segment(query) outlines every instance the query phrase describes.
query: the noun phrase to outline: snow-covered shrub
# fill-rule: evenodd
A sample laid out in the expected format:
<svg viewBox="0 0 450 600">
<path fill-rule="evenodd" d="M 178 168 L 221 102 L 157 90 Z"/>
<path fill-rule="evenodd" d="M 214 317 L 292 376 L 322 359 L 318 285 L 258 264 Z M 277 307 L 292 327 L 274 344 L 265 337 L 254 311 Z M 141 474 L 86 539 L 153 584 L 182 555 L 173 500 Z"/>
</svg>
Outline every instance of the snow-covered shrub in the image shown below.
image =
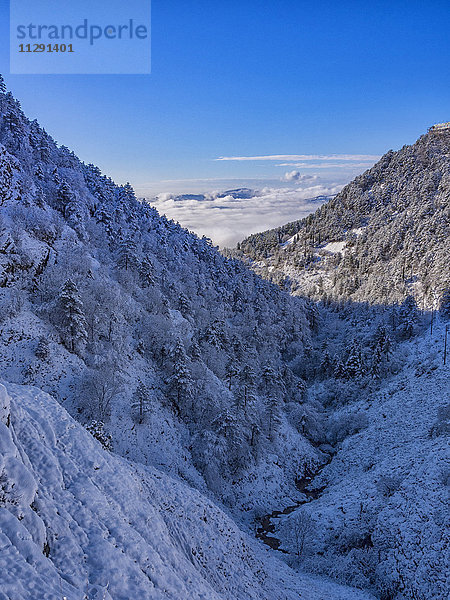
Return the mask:
<svg viewBox="0 0 450 600">
<path fill-rule="evenodd" d="M 104 431 L 104 423 L 101 421 L 93 420 L 86 425 L 86 429 L 94 438 L 98 440 L 105 450 L 112 451 L 112 436 Z"/>
<path fill-rule="evenodd" d="M 363 412 L 359 412 L 355 413 L 344 413 L 335 417 L 330 421 L 327 433 L 328 442 L 333 445 L 342 442 L 345 438 L 358 433 L 368 426 L 368 416 Z"/>
<path fill-rule="evenodd" d="M 339 379 L 331 378 L 324 382 L 322 387 L 315 392 L 315 397 L 321 404 L 327 408 L 337 408 L 354 402 L 361 394 L 361 389 L 356 381 L 346 381 Z"/>
<path fill-rule="evenodd" d="M 325 415 L 319 402 L 311 400 L 311 401 L 301 403 L 293 402 L 288 403 L 285 407 L 288 419 L 291 424 L 295 428 L 306 437 L 314 442 L 319 442 L 324 440 L 325 434 L 325 426 L 326 424 Z"/>
<path fill-rule="evenodd" d="M 295 555 L 297 563 L 304 559 L 305 555 L 311 552 L 311 547 L 315 532 L 315 523 L 311 516 L 307 513 L 299 509 L 286 518 L 282 526 L 282 533 L 283 541 L 288 544 L 290 552 Z"/>
<path fill-rule="evenodd" d="M 35 356 L 39 359 L 43 361 L 45 361 L 49 356 L 49 344 L 48 340 L 45 336 L 41 336 L 36 347 L 35 352 Z"/>
</svg>

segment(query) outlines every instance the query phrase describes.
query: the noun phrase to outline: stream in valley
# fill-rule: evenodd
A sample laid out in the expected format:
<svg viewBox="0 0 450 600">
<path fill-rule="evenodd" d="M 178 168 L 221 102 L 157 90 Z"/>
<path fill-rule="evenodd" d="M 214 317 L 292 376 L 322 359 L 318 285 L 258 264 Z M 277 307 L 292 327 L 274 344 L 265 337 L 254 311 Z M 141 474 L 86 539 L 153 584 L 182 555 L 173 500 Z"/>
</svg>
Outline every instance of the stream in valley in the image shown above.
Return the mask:
<svg viewBox="0 0 450 600">
<path fill-rule="evenodd" d="M 308 468 L 306 468 L 303 476 L 295 481 L 296 486 L 299 491 L 305 495 L 305 499 L 281 509 L 272 511 L 270 514 L 265 515 L 257 520 L 256 537 L 262 541 L 268 546 L 285 554 L 289 553 L 281 547 L 281 540 L 273 535 L 276 529 L 275 519 L 279 519 L 281 516 L 290 514 L 300 506 L 320 497 L 326 487 L 310 487 L 314 480 L 331 461 L 332 457 L 328 458 L 330 459 L 321 465 L 314 471 Z"/>
</svg>

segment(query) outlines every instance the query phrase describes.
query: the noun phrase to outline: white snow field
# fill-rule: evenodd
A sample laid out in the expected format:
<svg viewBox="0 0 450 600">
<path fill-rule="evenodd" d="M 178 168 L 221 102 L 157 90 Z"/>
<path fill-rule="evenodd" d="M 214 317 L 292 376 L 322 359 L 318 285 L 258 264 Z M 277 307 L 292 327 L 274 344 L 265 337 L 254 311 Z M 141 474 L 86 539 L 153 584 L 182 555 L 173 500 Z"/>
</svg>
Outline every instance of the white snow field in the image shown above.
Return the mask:
<svg viewBox="0 0 450 600">
<path fill-rule="evenodd" d="M 216 506 L 196 491 L 157 470 L 132 463 L 108 452 L 51 397 L 36 388 L 6 384 L 0 387 L 0 599 L 5 600 L 132 600 L 136 599 L 217 600 L 221 599 L 246 600 L 360 600 L 372 598 L 367 593 L 338 585 L 318 577 L 297 574 L 275 558 L 268 549 L 239 530 L 235 523 Z"/>
</svg>

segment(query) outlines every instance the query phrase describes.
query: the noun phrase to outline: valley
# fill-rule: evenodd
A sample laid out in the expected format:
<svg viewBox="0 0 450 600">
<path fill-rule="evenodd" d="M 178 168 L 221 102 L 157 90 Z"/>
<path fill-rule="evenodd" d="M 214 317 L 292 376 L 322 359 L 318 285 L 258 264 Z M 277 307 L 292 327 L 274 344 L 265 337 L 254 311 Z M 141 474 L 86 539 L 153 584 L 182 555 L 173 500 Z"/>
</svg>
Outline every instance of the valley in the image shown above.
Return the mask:
<svg viewBox="0 0 450 600">
<path fill-rule="evenodd" d="M 414 145 L 389 154 L 305 219 L 247 238 L 234 250 L 220 253 L 207 238 L 200 238 L 160 214 L 144 200 L 137 198 L 131 184 L 117 185 L 95 165 L 82 162 L 67 146 L 57 144 L 36 121 L 30 121 L 0 78 L 0 560 L 0 599 L 99 600 L 147 599 L 262 600 L 445 600 L 448 590 L 448 477 L 449 361 L 444 365 L 444 338 L 450 315 L 450 282 L 448 261 L 450 172 L 448 132 L 424 135 Z"/>
</svg>

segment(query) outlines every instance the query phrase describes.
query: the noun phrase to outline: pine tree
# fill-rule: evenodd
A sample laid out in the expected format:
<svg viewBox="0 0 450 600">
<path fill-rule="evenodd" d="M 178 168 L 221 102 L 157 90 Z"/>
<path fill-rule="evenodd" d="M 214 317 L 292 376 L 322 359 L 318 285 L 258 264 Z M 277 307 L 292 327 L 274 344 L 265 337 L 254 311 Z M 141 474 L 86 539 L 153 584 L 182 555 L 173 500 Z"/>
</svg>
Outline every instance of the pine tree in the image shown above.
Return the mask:
<svg viewBox="0 0 450 600">
<path fill-rule="evenodd" d="M 306 382 L 302 379 L 301 378 L 296 381 L 294 395 L 295 393 L 295 400 L 300 403 L 304 402 L 306 400 L 307 394 L 307 386 Z"/>
<path fill-rule="evenodd" d="M 275 395 L 281 400 L 284 395 L 286 391 L 283 380 L 278 369 L 277 369 L 270 363 L 265 366 L 263 370 L 262 377 L 266 394 Z"/>
<path fill-rule="evenodd" d="M 136 200 L 136 198 L 135 193 L 133 188 L 129 182 L 128 181 L 125 185 L 120 188 L 120 199 L 125 202 L 128 203 L 131 201 Z"/>
<path fill-rule="evenodd" d="M 0 216 L 0 254 L 7 255 L 5 256 L 10 256 L 15 253 L 16 249 L 15 243 L 12 237 L 10 230 L 6 228 L 3 224 L 3 220 Z"/>
<path fill-rule="evenodd" d="M 336 358 L 335 361 L 335 365 L 333 373 L 333 376 L 337 379 L 341 379 L 345 378 L 346 374 L 346 371 L 345 366 L 343 362 L 340 358 Z"/>
<path fill-rule="evenodd" d="M 399 325 L 398 329 L 401 336 L 405 339 L 411 338 L 415 332 L 418 319 L 418 311 L 416 302 L 413 296 L 410 295 L 406 297 L 399 310 Z"/>
<path fill-rule="evenodd" d="M 183 316 L 185 316 L 189 314 L 191 310 L 191 307 L 189 301 L 185 295 L 181 292 L 179 295 L 178 302 L 178 306 L 180 311 Z"/>
<path fill-rule="evenodd" d="M 225 439 L 226 443 L 226 455 L 222 457 L 222 461 L 226 461 L 232 474 L 235 474 L 248 465 L 249 453 L 247 444 L 243 444 L 243 433 L 238 418 L 230 409 L 225 409 L 213 420 L 212 425 L 217 434 Z"/>
<path fill-rule="evenodd" d="M 150 395 L 148 387 L 141 382 L 140 381 L 137 387 L 133 396 L 133 401 L 132 408 L 137 412 L 139 419 L 139 424 L 143 423 L 145 415 L 150 409 Z"/>
<path fill-rule="evenodd" d="M 121 241 L 117 253 L 117 265 L 122 268 L 126 270 L 131 269 L 136 266 L 137 262 L 137 247 L 135 242 L 130 238 L 126 238 Z"/>
<path fill-rule="evenodd" d="M 88 337 L 86 320 L 84 314 L 84 308 L 76 286 L 72 280 L 68 279 L 64 284 L 58 298 L 59 311 L 60 315 L 60 324 L 62 331 L 64 343 L 70 352 L 82 353 L 86 344 Z"/>
<path fill-rule="evenodd" d="M 43 361 L 47 359 L 49 355 L 49 344 L 47 339 L 45 336 L 41 336 L 39 340 L 35 351 L 35 356 L 41 360 Z"/>
<path fill-rule="evenodd" d="M 24 134 L 24 117 L 22 112 L 20 108 L 20 104 L 15 100 L 10 92 L 6 93 L 7 103 L 7 108 L 4 115 L 3 119 L 5 125 L 16 141 Z"/>
<path fill-rule="evenodd" d="M 67 217 L 67 211 L 69 204 L 74 200 L 74 195 L 69 185 L 66 180 L 63 180 L 58 188 L 58 193 L 57 197 L 59 205 L 62 213 Z"/>
<path fill-rule="evenodd" d="M 3 77 L 0 73 L 0 93 L 5 94 L 6 94 L 7 90 L 6 85 Z"/>
<path fill-rule="evenodd" d="M 376 380 L 380 379 L 383 359 L 383 356 L 380 345 L 377 345 L 373 354 L 370 369 L 370 376 Z"/>
<path fill-rule="evenodd" d="M 148 287 L 154 284 L 154 267 L 150 259 L 146 257 L 144 257 L 141 262 L 139 268 L 139 278 L 141 283 L 144 287 Z"/>
<path fill-rule="evenodd" d="M 325 349 L 319 368 L 321 373 L 325 376 L 328 376 L 332 369 L 332 360 L 330 355 L 328 349 Z"/>
<path fill-rule="evenodd" d="M 201 359 L 201 351 L 199 346 L 197 342 L 193 341 L 192 345 L 191 343 L 190 353 L 192 360 L 196 361 L 200 361 Z"/>
<path fill-rule="evenodd" d="M 173 373 L 170 379 L 170 384 L 172 391 L 172 397 L 176 411 L 179 414 L 186 411 L 190 399 L 192 395 L 192 378 L 187 363 L 187 359 L 184 346 L 181 340 L 178 340 L 172 353 L 173 363 Z"/>
<path fill-rule="evenodd" d="M 252 426 L 251 430 L 251 434 L 250 445 L 253 447 L 257 446 L 261 435 L 261 429 L 258 424 L 254 423 Z"/>
<path fill-rule="evenodd" d="M 39 157 L 42 162 L 47 163 L 50 159 L 50 147 L 49 142 L 46 136 L 45 132 L 42 132 L 41 139 L 40 137 L 38 151 Z"/>
<path fill-rule="evenodd" d="M 275 389 L 277 384 L 277 377 L 274 369 L 271 364 L 267 364 L 263 369 L 262 378 L 266 392 L 270 392 L 270 391 Z"/>
<path fill-rule="evenodd" d="M 212 423 L 213 428 L 218 434 L 223 436 L 226 439 L 232 438 L 236 431 L 238 426 L 238 422 L 236 417 L 229 409 L 225 409 L 216 417 Z"/>
<path fill-rule="evenodd" d="M 384 355 L 388 358 L 391 353 L 392 347 L 392 341 L 388 333 L 386 327 L 382 326 L 379 331 L 379 341 L 381 350 Z"/>
<path fill-rule="evenodd" d="M 319 320 L 320 316 L 318 308 L 315 303 L 311 303 L 308 305 L 307 310 L 307 315 L 310 326 L 312 330 L 312 331 L 316 332 L 318 330 L 319 324 Z"/>
<path fill-rule="evenodd" d="M 103 204 L 95 208 L 94 214 L 97 222 L 102 224 L 107 234 L 111 238 L 114 234 L 114 226 L 113 222 L 114 220 L 111 207 Z"/>
<path fill-rule="evenodd" d="M 205 332 L 204 336 L 204 340 L 209 344 L 214 347 L 218 349 L 222 348 L 224 343 L 226 339 L 224 332 L 223 325 L 217 318 L 214 322 L 209 325 Z"/>
<path fill-rule="evenodd" d="M 358 343 L 354 341 L 351 346 L 349 354 L 345 364 L 345 376 L 348 378 L 358 378 L 362 376 L 364 371 L 363 366 L 362 356 L 361 349 Z"/>
<path fill-rule="evenodd" d="M 238 375 L 239 371 L 236 366 L 234 361 L 231 357 L 229 359 L 226 366 L 225 378 L 228 384 L 230 391 L 232 387 L 232 383 Z"/>
<path fill-rule="evenodd" d="M 236 404 L 239 409 L 247 413 L 254 405 L 256 401 L 255 389 L 256 377 L 254 370 L 249 364 L 246 364 L 239 374 L 239 388 L 236 397 Z"/>
<path fill-rule="evenodd" d="M 37 178 L 37 179 L 42 180 L 44 179 L 44 173 L 42 167 L 43 166 L 39 163 L 38 163 L 35 168 L 34 173 Z"/>
<path fill-rule="evenodd" d="M 274 394 L 267 398 L 267 408 L 266 410 L 267 418 L 268 436 L 271 441 L 274 441 L 282 421 L 281 414 L 281 404 L 279 398 Z"/>
<path fill-rule="evenodd" d="M 0 206 L 11 200 L 16 200 L 20 195 L 20 189 L 15 177 L 19 172 L 20 167 L 18 161 L 10 154 L 9 154 L 4 146 L 0 143 Z"/>
</svg>

